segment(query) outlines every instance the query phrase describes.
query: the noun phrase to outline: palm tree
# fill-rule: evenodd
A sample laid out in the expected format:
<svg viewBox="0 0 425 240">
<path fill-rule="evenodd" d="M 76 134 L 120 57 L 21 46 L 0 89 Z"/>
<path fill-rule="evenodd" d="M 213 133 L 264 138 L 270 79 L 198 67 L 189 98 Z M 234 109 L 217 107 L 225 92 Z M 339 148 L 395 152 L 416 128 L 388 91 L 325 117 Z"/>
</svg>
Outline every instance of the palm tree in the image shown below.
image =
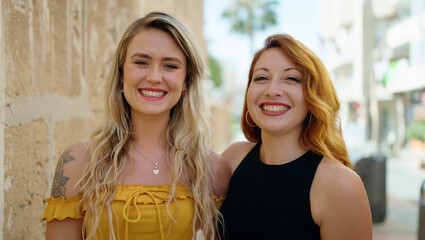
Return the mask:
<svg viewBox="0 0 425 240">
<path fill-rule="evenodd" d="M 232 23 L 231 30 L 241 34 L 248 35 L 250 42 L 251 53 L 255 52 L 254 51 L 254 36 L 257 31 L 266 29 L 268 27 L 276 24 L 276 14 L 273 9 L 273 6 L 278 2 L 275 0 L 233 0 L 229 8 L 223 13 L 223 17 L 228 19 Z"/>
</svg>

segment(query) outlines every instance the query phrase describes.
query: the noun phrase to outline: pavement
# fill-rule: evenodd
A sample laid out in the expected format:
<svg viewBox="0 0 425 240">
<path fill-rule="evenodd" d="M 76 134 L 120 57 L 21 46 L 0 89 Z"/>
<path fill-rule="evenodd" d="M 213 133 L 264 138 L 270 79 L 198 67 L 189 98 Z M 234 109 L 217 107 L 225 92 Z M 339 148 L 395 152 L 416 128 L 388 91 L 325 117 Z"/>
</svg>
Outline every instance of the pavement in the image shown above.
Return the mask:
<svg viewBox="0 0 425 240">
<path fill-rule="evenodd" d="M 384 222 L 380 223 L 374 223 L 373 228 L 373 240 L 417 240 L 418 238 L 417 229 L 418 231 L 418 204 L 398 198 L 390 195 L 391 196 L 387 196 L 387 214 Z"/>
<path fill-rule="evenodd" d="M 425 204 L 425 199 L 422 200 L 420 194 L 423 181 L 425 181 L 425 169 L 421 164 L 425 163 L 425 152 L 416 152 L 409 150 L 403 150 L 399 157 L 394 157 L 387 159 L 386 187 L 387 197 L 387 208 L 385 220 L 379 223 L 374 223 L 373 228 L 373 239 L 376 240 L 425 240 L 425 225 L 420 227 L 422 239 L 418 239 L 419 231 L 420 204 L 421 200 Z"/>
</svg>

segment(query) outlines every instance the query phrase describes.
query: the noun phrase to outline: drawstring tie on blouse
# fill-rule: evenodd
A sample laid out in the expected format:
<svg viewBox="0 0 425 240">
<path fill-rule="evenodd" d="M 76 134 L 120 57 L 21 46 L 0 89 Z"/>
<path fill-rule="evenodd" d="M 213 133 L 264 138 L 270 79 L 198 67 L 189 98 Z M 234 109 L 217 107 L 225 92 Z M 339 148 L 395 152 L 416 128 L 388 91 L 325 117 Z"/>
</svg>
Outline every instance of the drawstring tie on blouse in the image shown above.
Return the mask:
<svg viewBox="0 0 425 240">
<path fill-rule="evenodd" d="M 157 212 L 158 217 L 159 227 L 161 238 L 163 240 L 165 240 L 163 229 L 162 219 L 161 218 L 160 209 L 158 203 L 156 199 L 162 197 L 156 194 L 146 190 L 142 189 L 136 189 L 130 193 L 127 201 L 123 209 L 123 216 L 125 220 L 125 240 L 129 239 L 128 238 L 128 224 L 129 222 L 133 223 L 138 222 L 141 218 L 141 212 L 139 207 L 137 204 L 137 198 L 142 195 L 145 194 L 149 196 L 153 201 L 155 205 Z M 130 205 L 132 201 L 135 208 L 136 208 L 137 214 L 137 218 L 135 219 L 130 219 L 129 215 Z M 157 190 L 154 192 L 164 192 L 168 193 L 168 190 L 164 189 L 160 189 L 162 190 Z"/>
</svg>

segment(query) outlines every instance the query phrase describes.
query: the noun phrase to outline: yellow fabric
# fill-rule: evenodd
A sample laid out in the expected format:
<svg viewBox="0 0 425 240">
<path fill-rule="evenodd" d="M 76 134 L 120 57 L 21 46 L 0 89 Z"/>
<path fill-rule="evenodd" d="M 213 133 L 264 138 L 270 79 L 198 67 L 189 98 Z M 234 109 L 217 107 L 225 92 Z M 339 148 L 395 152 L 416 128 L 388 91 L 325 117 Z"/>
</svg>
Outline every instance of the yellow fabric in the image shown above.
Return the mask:
<svg viewBox="0 0 425 240">
<path fill-rule="evenodd" d="M 166 202 L 168 198 L 170 187 L 169 185 L 152 186 L 140 185 L 118 185 L 116 188 L 116 193 L 112 202 L 111 207 L 116 215 L 114 222 L 114 230 L 119 239 L 147 239 L 176 240 L 191 239 L 193 234 L 192 228 L 194 200 L 188 188 L 182 185 L 177 185 L 175 194 L 176 202 L 171 201 L 168 210 L 172 217 L 168 214 L 167 209 Z M 78 202 L 82 196 L 76 196 L 68 199 L 60 198 L 50 198 L 46 200 L 47 206 L 44 215 L 41 219 L 49 221 L 56 220 L 63 220 L 66 218 L 81 219 L 84 215 L 84 209 L 77 209 Z M 97 235 L 98 239 L 109 239 L 107 212 L 103 211 L 100 221 L 99 228 Z M 217 208 L 221 205 L 223 198 L 214 198 L 217 202 Z"/>
<path fill-rule="evenodd" d="M 65 199 L 64 197 L 56 198 L 49 198 L 44 201 L 48 204 L 45 210 L 44 215 L 41 219 L 42 220 L 52 221 L 53 220 L 64 220 L 65 218 L 80 219 L 83 217 L 82 212 L 77 209 L 77 205 L 79 201 L 81 198 L 81 196 L 76 196 L 71 198 Z"/>
<path fill-rule="evenodd" d="M 220 209 L 221 206 L 226 197 L 222 196 L 220 197 L 216 197 L 218 196 L 213 195 L 213 199 L 216 203 L 216 208 L 219 209 Z"/>
</svg>

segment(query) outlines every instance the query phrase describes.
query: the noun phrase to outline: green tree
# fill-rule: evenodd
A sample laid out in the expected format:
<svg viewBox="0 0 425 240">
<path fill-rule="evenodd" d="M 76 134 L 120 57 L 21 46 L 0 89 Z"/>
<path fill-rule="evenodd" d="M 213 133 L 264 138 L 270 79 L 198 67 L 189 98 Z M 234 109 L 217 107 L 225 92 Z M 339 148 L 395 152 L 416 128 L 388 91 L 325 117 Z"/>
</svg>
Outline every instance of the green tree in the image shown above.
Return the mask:
<svg viewBox="0 0 425 240">
<path fill-rule="evenodd" d="M 229 20 L 231 24 L 231 30 L 241 34 L 248 35 L 250 42 L 251 53 L 255 52 L 254 51 L 254 36 L 256 32 L 266 29 L 268 27 L 276 24 L 276 14 L 273 9 L 273 6 L 278 2 L 275 0 L 232 0 L 232 3 L 227 10 L 223 13 L 223 17 Z"/>
<path fill-rule="evenodd" d="M 211 77 L 210 75 L 212 82 L 213 80 L 214 87 L 219 88 L 221 87 L 223 81 L 222 78 L 222 69 L 220 64 L 219 61 L 209 54 L 208 58 L 209 62 L 209 66 Z"/>
</svg>

